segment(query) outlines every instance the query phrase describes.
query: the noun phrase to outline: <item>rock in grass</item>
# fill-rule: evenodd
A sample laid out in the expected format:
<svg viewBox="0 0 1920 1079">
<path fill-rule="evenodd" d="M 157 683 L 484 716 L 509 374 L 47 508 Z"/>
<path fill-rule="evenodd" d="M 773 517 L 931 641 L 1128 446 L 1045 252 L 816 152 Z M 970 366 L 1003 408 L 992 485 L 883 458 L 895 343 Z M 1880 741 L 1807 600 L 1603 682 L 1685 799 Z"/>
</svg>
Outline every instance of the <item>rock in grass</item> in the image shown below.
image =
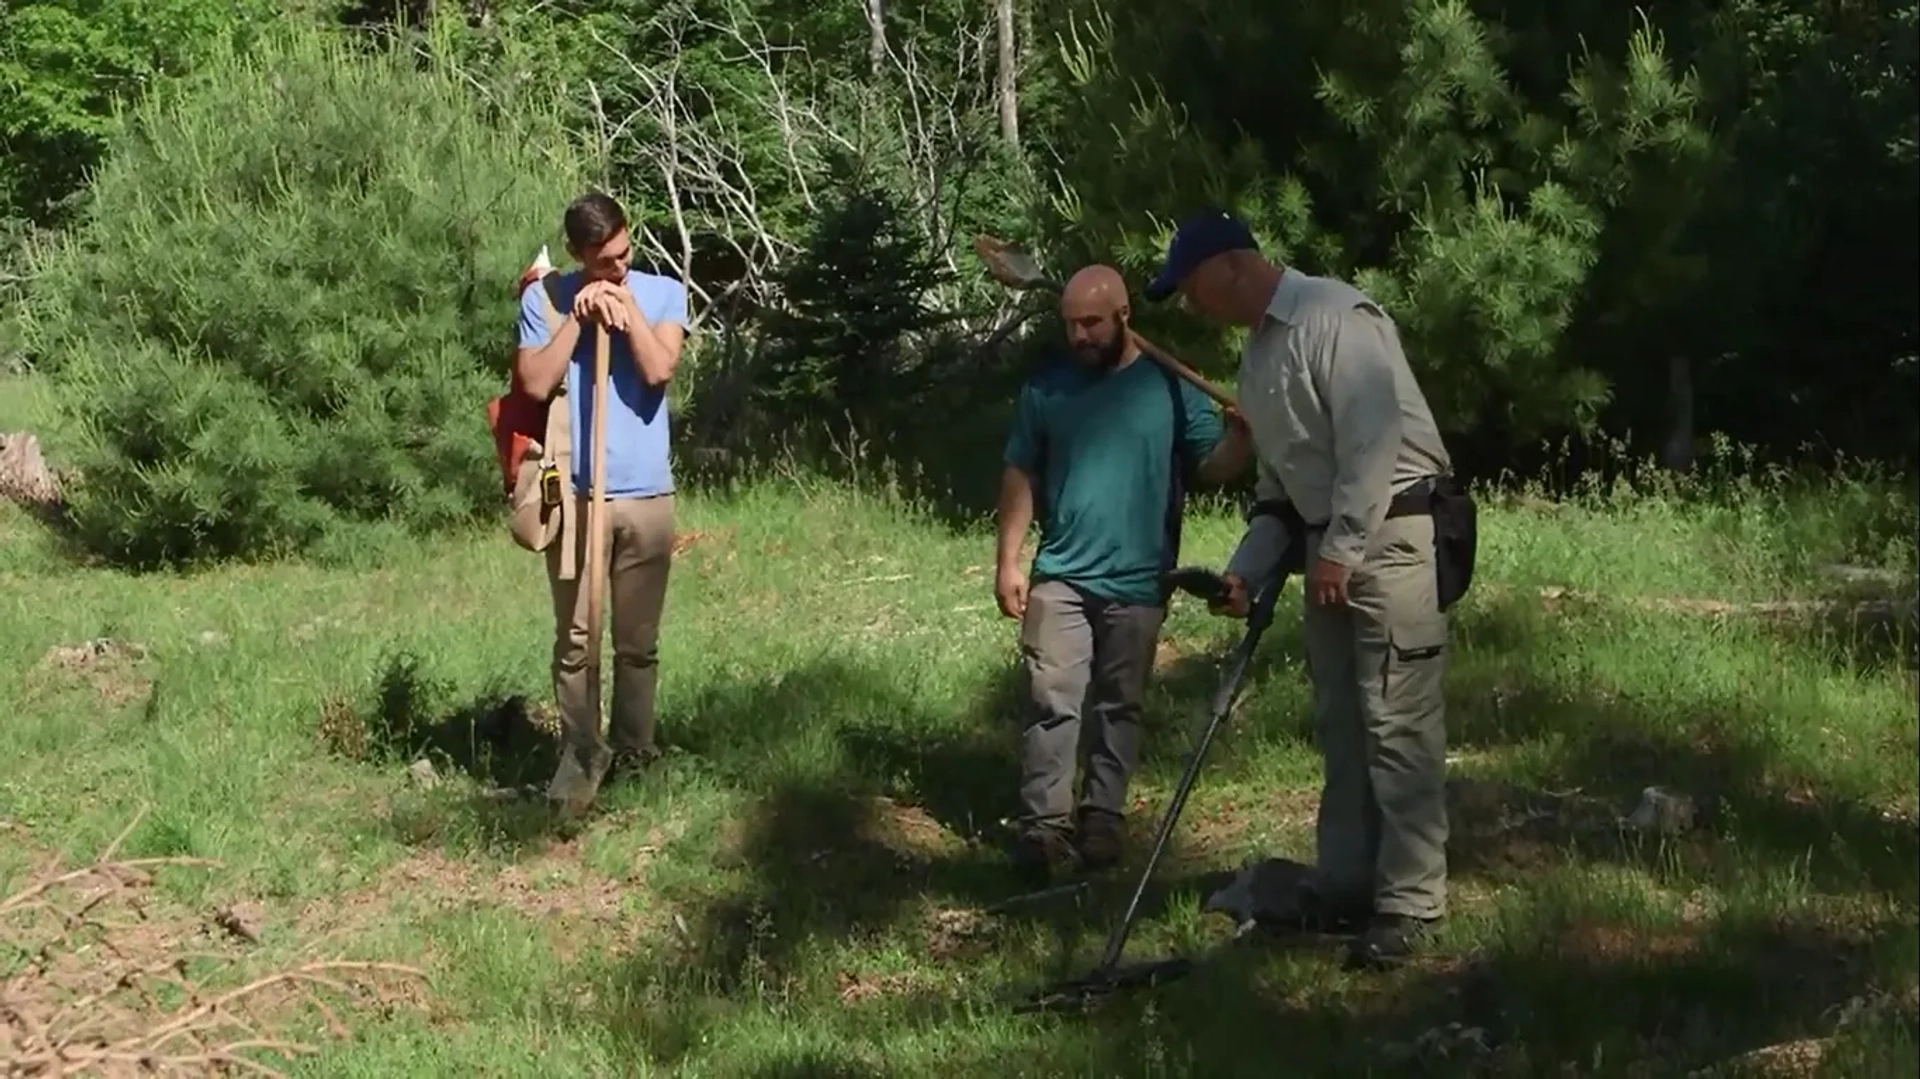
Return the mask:
<svg viewBox="0 0 1920 1079">
<path fill-rule="evenodd" d="M 426 790 L 434 788 L 439 782 L 439 777 L 435 768 L 431 761 L 424 757 L 413 762 L 408 769 L 409 782 L 416 788 Z"/>
<path fill-rule="evenodd" d="M 51 469 L 47 466 L 36 437 L 30 434 L 21 433 L 0 433 L 0 501 L 12 501 L 27 507 L 40 508 L 58 505 L 61 499 L 60 485 Z"/>
<path fill-rule="evenodd" d="M 1665 835 L 1675 835 L 1689 830 L 1694 824 L 1697 817 L 1696 807 L 1691 797 L 1656 786 L 1649 786 L 1643 790 L 1640 802 L 1626 820 L 1628 826 L 1639 831 Z"/>
</svg>

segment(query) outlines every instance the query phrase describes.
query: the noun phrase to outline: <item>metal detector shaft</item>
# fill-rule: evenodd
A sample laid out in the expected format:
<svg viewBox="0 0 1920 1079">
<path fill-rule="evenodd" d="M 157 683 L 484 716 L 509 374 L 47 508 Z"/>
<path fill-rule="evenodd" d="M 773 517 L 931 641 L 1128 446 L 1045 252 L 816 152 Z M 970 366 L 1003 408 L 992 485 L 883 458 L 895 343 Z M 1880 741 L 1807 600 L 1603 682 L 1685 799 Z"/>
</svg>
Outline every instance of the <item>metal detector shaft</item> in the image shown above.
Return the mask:
<svg viewBox="0 0 1920 1079">
<path fill-rule="evenodd" d="M 1252 656 L 1262 636 L 1271 623 L 1278 596 L 1285 584 L 1285 574 L 1280 574 L 1257 596 L 1248 613 L 1246 631 L 1229 659 L 1214 699 L 1211 714 L 1199 740 L 1191 752 L 1184 772 L 1175 790 L 1126 911 L 1110 937 L 1097 971 L 1107 971 L 1116 968 L 1129 936 L 1138 906 L 1199 773 L 1205 756 L 1218 729 L 1230 713 Z"/>
</svg>

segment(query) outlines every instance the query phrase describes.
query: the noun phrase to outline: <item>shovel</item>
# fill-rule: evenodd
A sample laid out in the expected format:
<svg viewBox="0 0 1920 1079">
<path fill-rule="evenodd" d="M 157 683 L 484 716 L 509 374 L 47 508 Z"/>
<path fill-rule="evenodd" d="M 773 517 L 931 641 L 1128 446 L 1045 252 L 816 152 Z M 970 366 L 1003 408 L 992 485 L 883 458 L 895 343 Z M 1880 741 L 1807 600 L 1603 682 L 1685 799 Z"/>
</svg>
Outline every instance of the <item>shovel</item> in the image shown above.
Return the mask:
<svg viewBox="0 0 1920 1079">
<path fill-rule="evenodd" d="M 610 387 L 610 329 L 603 325 L 597 328 L 595 344 L 595 386 L 592 417 L 592 479 L 587 552 L 589 597 L 587 606 L 588 674 L 595 689 L 596 703 L 600 693 L 602 666 L 602 634 L 608 570 L 607 559 L 608 530 L 606 516 L 606 420 Z"/>
<path fill-rule="evenodd" d="M 592 482 L 587 525 L 585 583 L 588 592 L 586 618 L 587 654 L 586 675 L 593 690 L 595 724 L 599 721 L 602 678 L 602 631 L 607 580 L 606 463 L 606 418 L 610 376 L 610 330 L 603 326 L 596 328 L 594 386 L 592 417 Z M 610 753 L 597 745 L 593 747 L 568 745 L 565 749 L 550 792 L 568 817 L 580 816 L 591 805 L 610 762 Z"/>
<path fill-rule="evenodd" d="M 1023 249 L 1006 241 L 982 233 L 974 238 L 973 247 L 995 280 L 1018 291 L 1036 290 L 1059 293 L 1064 285 L 1047 276 L 1033 257 Z M 1224 408 L 1237 409 L 1235 399 L 1163 349 L 1129 329 L 1129 333 L 1136 347 L 1158 363 L 1205 394 Z"/>
</svg>

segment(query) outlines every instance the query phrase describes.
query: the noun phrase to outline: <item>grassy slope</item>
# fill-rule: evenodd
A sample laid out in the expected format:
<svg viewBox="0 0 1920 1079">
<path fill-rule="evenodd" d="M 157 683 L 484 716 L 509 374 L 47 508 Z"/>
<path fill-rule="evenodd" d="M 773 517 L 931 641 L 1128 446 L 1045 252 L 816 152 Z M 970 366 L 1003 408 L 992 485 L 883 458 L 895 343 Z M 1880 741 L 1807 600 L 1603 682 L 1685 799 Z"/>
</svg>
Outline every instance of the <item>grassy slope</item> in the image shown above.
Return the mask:
<svg viewBox="0 0 1920 1079">
<path fill-rule="evenodd" d="M 301 1065 L 309 1074 L 1076 1075 L 1390 1074 L 1420 1034 L 1459 1021 L 1505 1047 L 1478 1067 L 1532 1075 L 1569 1061 L 1577 1074 L 1676 1074 L 1763 1045 L 1831 1033 L 1848 1001 L 1870 1003 L 1832 1074 L 1876 1074 L 1866 1058 L 1911 1060 L 1917 960 L 1916 724 L 1911 672 L 1851 660 L 1835 641 L 1637 606 L 1630 597 L 1765 595 L 1796 554 L 1761 512 L 1709 514 L 1653 498 L 1624 509 L 1488 506 L 1479 589 L 1460 616 L 1450 718 L 1456 775 L 1597 799 L 1623 812 L 1643 785 L 1662 782 L 1712 800 L 1705 828 L 1679 841 L 1641 841 L 1559 817 L 1502 828 L 1490 785 L 1461 802 L 1454 839 L 1456 915 L 1435 957 L 1392 978 L 1343 975 L 1333 948 L 1241 948 L 1181 982 L 1077 1023 L 1008 1015 L 1005 995 L 1093 962 L 1127 882 L 1107 882 L 1092 902 L 985 920 L 977 909 L 1012 892 L 994 844 L 1013 793 L 1008 712 L 1013 629 L 992 610 L 985 535 L 953 536 L 877 499 L 787 481 L 683 504 L 683 528 L 697 534 L 676 568 L 662 653 L 665 764 L 642 788 L 616 791 L 585 829 L 558 835 L 535 815 L 478 799 L 469 775 L 430 791 L 410 788 L 403 755 L 353 754 L 356 738 L 503 711 L 502 698 L 545 694 L 546 603 L 539 567 L 496 534 L 393 550 L 360 571 L 287 566 L 170 579 L 61 568 L 39 528 L 0 506 L 0 695 L 16 702 L 0 732 L 0 895 L 48 848 L 88 858 L 147 806 L 123 853 L 207 855 L 225 866 L 162 873 L 169 908 L 185 925 L 236 899 L 263 904 L 261 944 L 202 943 L 260 969 L 315 952 L 420 962 L 432 976 L 427 1008 L 360 1012 L 353 1040 Z M 1307 734 L 1295 610 L 1284 612 L 1240 713 L 1196 791 L 1130 954 L 1210 946 L 1230 927 L 1195 910 L 1208 875 L 1259 854 L 1310 858 L 1316 762 Z M 1136 818 L 1145 833 L 1175 777 L 1231 630 L 1186 604 L 1170 619 Z M 49 648 L 105 635 L 145 644 L 147 657 L 54 671 L 40 663 Z M 1219 563 L 1234 540 L 1232 521 L 1214 516 L 1192 526 L 1188 561 Z M 1601 603 L 1541 601 L 1549 584 L 1602 593 Z M 514 762 L 471 760 L 472 773 L 511 780 Z M 455 722 L 442 742 L 462 758 L 475 739 Z M 1459 1057 L 1430 1063 L 1439 1074 L 1468 1074 L 1475 1065 Z M 1796 535 L 1827 536 L 1801 514 Z"/>
</svg>

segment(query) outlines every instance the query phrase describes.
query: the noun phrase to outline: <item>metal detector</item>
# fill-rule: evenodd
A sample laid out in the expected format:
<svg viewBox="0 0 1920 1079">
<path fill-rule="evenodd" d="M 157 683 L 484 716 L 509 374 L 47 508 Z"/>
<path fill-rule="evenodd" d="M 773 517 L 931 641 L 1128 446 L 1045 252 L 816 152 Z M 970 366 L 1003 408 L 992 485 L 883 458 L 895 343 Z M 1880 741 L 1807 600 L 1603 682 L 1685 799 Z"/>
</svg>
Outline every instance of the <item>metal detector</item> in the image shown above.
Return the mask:
<svg viewBox="0 0 1920 1079">
<path fill-rule="evenodd" d="M 1192 959 L 1177 957 L 1122 965 L 1120 961 L 1144 892 L 1191 791 L 1212 740 L 1234 706 L 1252 655 L 1273 617 L 1274 608 L 1287 578 L 1283 571 L 1250 604 L 1245 633 L 1228 659 L 1212 704 L 1211 715 L 1191 753 L 1159 828 L 1148 858 L 1123 917 L 1110 933 L 1101 962 L 1089 974 L 1036 991 L 1015 1008 L 1016 1013 L 1083 1009 L 1122 990 L 1158 985 L 1184 976 L 1192 970 Z M 1176 588 L 1212 602 L 1226 597 L 1229 588 L 1221 576 L 1206 569 L 1189 567 L 1175 570 L 1168 578 Z"/>
</svg>

